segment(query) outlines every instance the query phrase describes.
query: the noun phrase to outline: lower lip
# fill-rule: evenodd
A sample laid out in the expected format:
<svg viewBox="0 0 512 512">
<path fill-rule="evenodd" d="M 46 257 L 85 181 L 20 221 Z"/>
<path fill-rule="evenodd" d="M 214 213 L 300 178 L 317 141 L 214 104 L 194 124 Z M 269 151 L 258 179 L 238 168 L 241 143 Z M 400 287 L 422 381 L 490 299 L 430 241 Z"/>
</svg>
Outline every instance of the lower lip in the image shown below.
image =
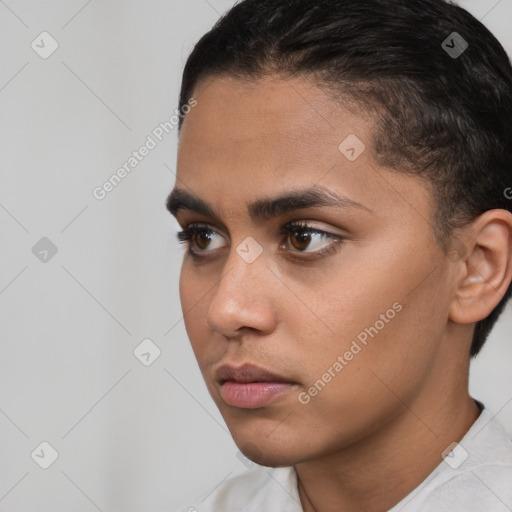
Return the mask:
<svg viewBox="0 0 512 512">
<path fill-rule="evenodd" d="M 262 382 L 244 383 L 233 381 L 227 381 L 221 385 L 220 390 L 223 400 L 228 404 L 239 408 L 252 409 L 263 407 L 268 405 L 280 396 L 292 388 L 292 384 L 280 382 Z"/>
</svg>

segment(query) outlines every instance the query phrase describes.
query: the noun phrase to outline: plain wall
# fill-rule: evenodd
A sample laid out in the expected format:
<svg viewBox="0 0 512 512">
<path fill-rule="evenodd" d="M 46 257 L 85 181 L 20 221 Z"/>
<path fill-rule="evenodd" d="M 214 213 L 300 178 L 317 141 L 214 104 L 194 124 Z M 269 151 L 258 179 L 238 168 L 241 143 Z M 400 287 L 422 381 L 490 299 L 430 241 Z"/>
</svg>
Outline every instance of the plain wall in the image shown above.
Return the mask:
<svg viewBox="0 0 512 512">
<path fill-rule="evenodd" d="M 92 191 L 107 181 L 176 109 L 183 65 L 195 42 L 234 2 L 226 0 L 101 0 L 21 1 L 0 1 L 0 177 L 0 226 L 3 244 L 0 253 L 0 317 L 2 352 L 0 365 L 0 512 L 171 511 L 202 496 L 227 476 L 247 469 L 203 383 L 185 333 L 178 292 L 178 282 L 182 253 L 174 237 L 178 226 L 166 211 L 163 203 L 174 184 L 178 130 L 173 130 L 102 200 L 95 198 Z M 512 433 L 512 317 L 510 305 L 471 371 L 471 393 L 492 409 Z M 472 0 L 461 3 L 492 30 L 511 54 L 512 1 Z M 148 337 L 162 351 L 150 366 L 144 366 L 132 351 Z M 34 40 L 39 52 L 49 51 L 51 40 L 38 37 L 46 30 L 60 45 L 52 55 L 44 59 L 30 46 Z M 57 460 L 46 470 L 37 465 L 52 456 L 44 440 L 58 452 Z"/>
</svg>

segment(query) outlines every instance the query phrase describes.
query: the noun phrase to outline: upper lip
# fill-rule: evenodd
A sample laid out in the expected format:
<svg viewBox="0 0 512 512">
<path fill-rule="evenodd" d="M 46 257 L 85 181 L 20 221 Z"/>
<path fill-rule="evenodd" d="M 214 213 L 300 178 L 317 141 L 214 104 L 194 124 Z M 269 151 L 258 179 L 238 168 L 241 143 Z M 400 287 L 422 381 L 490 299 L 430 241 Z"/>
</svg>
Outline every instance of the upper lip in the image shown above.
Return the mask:
<svg viewBox="0 0 512 512">
<path fill-rule="evenodd" d="M 219 367 L 216 372 L 216 379 L 222 384 L 227 381 L 235 381 L 243 383 L 262 382 L 290 382 L 290 380 L 257 366 L 248 363 L 238 367 L 225 364 Z"/>
</svg>

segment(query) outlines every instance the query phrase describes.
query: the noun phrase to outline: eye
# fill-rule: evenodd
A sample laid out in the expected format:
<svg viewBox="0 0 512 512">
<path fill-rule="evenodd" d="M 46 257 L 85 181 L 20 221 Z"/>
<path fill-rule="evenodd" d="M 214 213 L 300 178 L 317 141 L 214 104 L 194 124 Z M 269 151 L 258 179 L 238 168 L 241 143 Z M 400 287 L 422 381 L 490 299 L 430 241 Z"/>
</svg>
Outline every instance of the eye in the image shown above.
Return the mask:
<svg viewBox="0 0 512 512">
<path fill-rule="evenodd" d="M 339 242 L 343 241 L 343 237 L 321 230 L 302 222 L 292 222 L 282 227 L 281 234 L 286 236 L 287 234 L 292 246 L 298 250 L 292 252 L 307 253 L 325 254 L 335 249 Z M 325 244 L 325 239 L 333 239 L 338 241 Z M 312 250 L 308 251 L 304 250 L 312 247 Z"/>
<path fill-rule="evenodd" d="M 302 222 L 294 222 L 284 225 L 280 230 L 280 235 L 285 236 L 292 249 L 287 248 L 285 244 L 284 250 L 293 255 L 310 254 L 311 256 L 301 257 L 304 259 L 328 254 L 335 251 L 344 238 L 338 235 L 321 230 Z M 207 225 L 191 225 L 176 234 L 180 243 L 186 243 L 188 247 L 188 254 L 195 258 L 203 258 L 202 253 L 206 255 L 216 249 L 222 247 L 222 243 L 215 238 L 217 237 L 224 238 L 213 229 Z M 334 240 L 329 243 L 324 242 L 329 239 Z"/>
<path fill-rule="evenodd" d="M 180 243 L 188 244 L 188 253 L 196 257 L 198 251 L 195 250 L 195 247 L 199 247 L 199 252 L 212 252 L 207 250 L 208 248 L 212 249 L 213 248 L 209 245 L 214 238 L 218 233 L 206 225 L 191 225 L 177 233 L 177 238 Z M 214 244 L 213 249 L 220 248 L 219 244 Z"/>
</svg>

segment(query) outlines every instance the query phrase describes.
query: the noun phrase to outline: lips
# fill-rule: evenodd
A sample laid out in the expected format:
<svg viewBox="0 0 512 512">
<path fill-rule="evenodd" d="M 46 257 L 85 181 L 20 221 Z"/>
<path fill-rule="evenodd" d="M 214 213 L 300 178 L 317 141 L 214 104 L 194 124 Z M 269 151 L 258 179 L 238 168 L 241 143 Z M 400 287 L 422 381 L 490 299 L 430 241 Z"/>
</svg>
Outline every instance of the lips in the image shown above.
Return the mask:
<svg viewBox="0 0 512 512">
<path fill-rule="evenodd" d="M 259 367 L 250 364 L 246 364 L 238 368 L 228 365 L 223 365 L 216 371 L 216 378 L 221 385 L 228 381 L 233 381 L 241 383 L 273 382 L 293 383 L 288 379 Z"/>
<path fill-rule="evenodd" d="M 228 365 L 224 365 L 218 368 L 216 375 L 217 380 L 220 386 L 220 394 L 224 402 L 229 405 L 241 409 L 256 409 L 268 406 L 287 394 L 296 384 L 298 384 L 284 377 L 259 367 L 250 364 L 246 364 L 238 368 Z"/>
</svg>

